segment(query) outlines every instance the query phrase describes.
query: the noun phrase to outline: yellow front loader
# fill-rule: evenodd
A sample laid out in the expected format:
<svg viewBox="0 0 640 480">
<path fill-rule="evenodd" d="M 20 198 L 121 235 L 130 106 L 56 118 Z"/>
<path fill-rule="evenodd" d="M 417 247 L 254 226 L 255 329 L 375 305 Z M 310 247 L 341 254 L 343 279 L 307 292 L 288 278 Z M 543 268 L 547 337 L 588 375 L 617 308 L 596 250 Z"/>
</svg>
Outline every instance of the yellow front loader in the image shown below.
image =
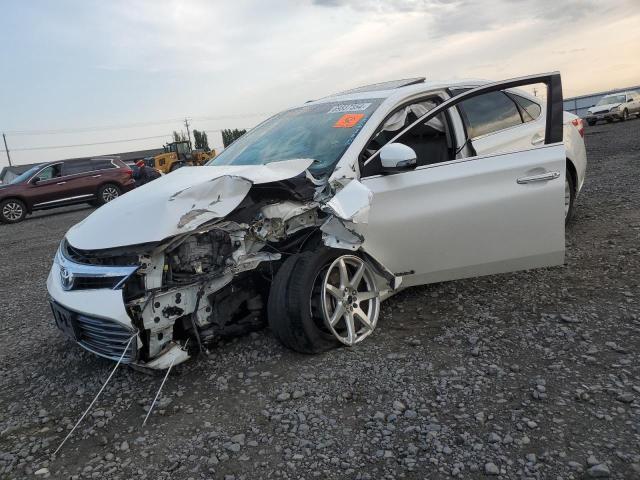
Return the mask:
<svg viewBox="0 0 640 480">
<path fill-rule="evenodd" d="M 197 150 L 190 151 L 190 142 L 186 141 L 180 141 L 178 142 L 172 142 L 164 145 L 164 152 L 153 157 L 149 157 L 145 160 L 145 164 L 156 169 L 165 174 L 184 166 L 200 166 L 216 156 L 215 148 L 211 151 Z"/>
</svg>

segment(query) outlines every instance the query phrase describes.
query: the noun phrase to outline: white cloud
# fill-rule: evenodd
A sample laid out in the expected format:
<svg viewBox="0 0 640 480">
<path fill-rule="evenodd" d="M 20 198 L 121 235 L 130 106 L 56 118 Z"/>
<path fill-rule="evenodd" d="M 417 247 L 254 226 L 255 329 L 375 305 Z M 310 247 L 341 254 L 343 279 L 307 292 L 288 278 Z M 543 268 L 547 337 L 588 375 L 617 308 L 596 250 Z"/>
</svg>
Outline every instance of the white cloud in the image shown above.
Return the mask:
<svg viewBox="0 0 640 480">
<path fill-rule="evenodd" d="M 118 1 L 97 3 L 79 2 L 73 7 L 42 13 L 32 6 L 27 13 L 27 32 L 39 40 L 36 46 L 24 53 L 5 62 L 9 72 L 21 71 L 21 62 L 35 64 L 48 55 L 61 65 L 47 72 L 47 89 L 57 92 L 56 98 L 35 96 L 31 108 L 17 103 L 20 96 L 1 99 L 21 122 L 0 125 L 8 130 L 77 126 L 78 111 L 89 126 L 180 117 L 272 112 L 343 89 L 389 79 L 423 75 L 433 79 L 473 77 L 495 79 L 550 70 L 561 70 L 567 96 L 640 82 L 640 66 L 637 61 L 640 48 L 640 8 L 635 0 L 590 1 L 458 0 L 317 0 L 304 3 L 291 0 L 222 2 L 163 0 Z M 21 162 L 47 159 L 47 155 L 72 156 L 154 146 L 153 142 L 50 152 L 15 154 Z M 201 122 L 196 128 L 251 127 L 261 116 L 249 119 Z M 122 131 L 64 137 L 64 143 L 85 143 L 89 139 L 122 138 Z M 127 131 L 131 137 L 155 135 L 180 126 L 171 124 Z M 19 146 L 43 145 L 44 138 L 13 138 Z M 34 76 L 14 80 L 27 89 Z"/>
</svg>

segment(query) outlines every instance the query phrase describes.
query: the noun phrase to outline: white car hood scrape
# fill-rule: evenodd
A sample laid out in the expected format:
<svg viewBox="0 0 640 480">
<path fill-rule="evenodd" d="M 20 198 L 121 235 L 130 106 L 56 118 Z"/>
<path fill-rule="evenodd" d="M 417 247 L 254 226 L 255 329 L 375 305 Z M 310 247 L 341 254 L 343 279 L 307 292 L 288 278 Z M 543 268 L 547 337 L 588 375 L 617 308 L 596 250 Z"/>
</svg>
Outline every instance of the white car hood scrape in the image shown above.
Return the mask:
<svg viewBox="0 0 640 480">
<path fill-rule="evenodd" d="M 84 250 L 95 250 L 162 241 L 169 237 L 191 231 L 211 220 L 224 217 L 233 211 L 246 196 L 252 185 L 286 180 L 302 173 L 313 163 L 313 159 L 294 159 L 259 165 L 185 167 L 136 189 L 103 206 L 68 231 L 67 239 L 73 247 Z"/>
</svg>

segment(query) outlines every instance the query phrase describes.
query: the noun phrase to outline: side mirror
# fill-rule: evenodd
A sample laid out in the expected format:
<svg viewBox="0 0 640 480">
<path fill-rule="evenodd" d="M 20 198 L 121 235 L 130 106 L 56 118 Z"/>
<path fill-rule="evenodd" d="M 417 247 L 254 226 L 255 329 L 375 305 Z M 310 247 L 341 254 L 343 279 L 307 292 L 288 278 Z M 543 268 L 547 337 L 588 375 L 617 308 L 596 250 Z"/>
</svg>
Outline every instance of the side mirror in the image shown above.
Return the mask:
<svg viewBox="0 0 640 480">
<path fill-rule="evenodd" d="M 592 106 L 588 108 L 591 108 L 595 107 L 595 104 L 591 105 Z"/>
<path fill-rule="evenodd" d="M 415 152 L 412 148 L 400 143 L 391 143 L 382 147 L 380 151 L 380 157 L 382 169 L 382 173 L 392 173 L 414 169 L 417 164 L 417 157 Z"/>
<path fill-rule="evenodd" d="M 34 177 L 31 182 L 32 183 L 35 185 L 37 185 L 42 179 L 39 177 Z"/>
</svg>

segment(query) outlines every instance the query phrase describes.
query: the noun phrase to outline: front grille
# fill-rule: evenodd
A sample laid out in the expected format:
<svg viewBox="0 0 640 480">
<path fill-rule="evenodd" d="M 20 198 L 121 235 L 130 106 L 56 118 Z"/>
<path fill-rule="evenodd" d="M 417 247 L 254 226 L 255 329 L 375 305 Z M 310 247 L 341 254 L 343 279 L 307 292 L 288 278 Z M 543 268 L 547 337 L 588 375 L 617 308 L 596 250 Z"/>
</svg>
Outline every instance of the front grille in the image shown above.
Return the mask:
<svg viewBox="0 0 640 480">
<path fill-rule="evenodd" d="M 84 348 L 100 356 L 118 361 L 129 340 L 136 333 L 132 330 L 129 330 L 120 323 L 105 319 L 86 316 L 78 313 L 77 320 L 79 335 L 78 343 Z M 137 347 L 135 337 L 129 346 L 122 360 L 123 363 L 130 363 L 135 360 Z"/>
<path fill-rule="evenodd" d="M 111 266 L 132 265 L 136 264 L 138 259 L 136 255 L 130 254 L 131 255 L 116 254 L 107 250 L 103 251 L 90 251 L 78 249 L 70 245 L 66 239 L 64 239 L 61 246 L 61 250 L 65 257 L 77 263 L 89 265 Z"/>
<path fill-rule="evenodd" d="M 56 326 L 85 349 L 97 355 L 116 361 L 120 358 L 128 342 L 137 332 L 113 320 L 94 317 L 72 311 L 51 299 L 50 303 Z M 122 359 L 122 363 L 131 363 L 137 358 L 137 343 L 134 337 Z"/>
</svg>

